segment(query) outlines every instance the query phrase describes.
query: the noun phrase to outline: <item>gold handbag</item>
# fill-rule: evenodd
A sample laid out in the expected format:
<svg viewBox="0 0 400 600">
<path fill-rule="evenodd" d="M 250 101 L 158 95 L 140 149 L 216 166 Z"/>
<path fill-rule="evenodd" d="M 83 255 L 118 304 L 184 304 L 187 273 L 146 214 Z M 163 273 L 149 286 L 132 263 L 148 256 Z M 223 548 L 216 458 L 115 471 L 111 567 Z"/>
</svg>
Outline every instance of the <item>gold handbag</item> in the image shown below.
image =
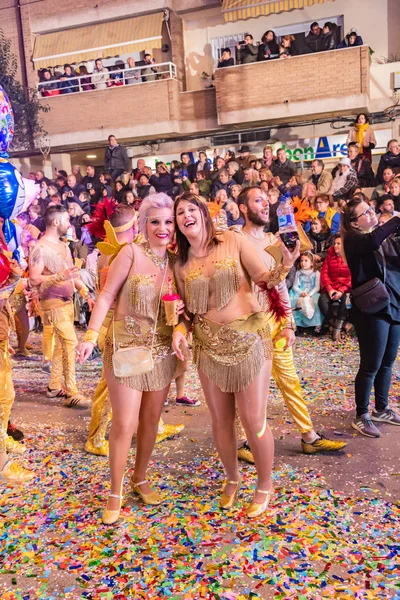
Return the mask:
<svg viewBox="0 0 400 600">
<path fill-rule="evenodd" d="M 113 371 L 116 378 L 123 378 L 141 375 L 150 372 L 154 367 L 154 363 L 152 354 L 155 338 L 161 300 L 167 269 L 166 264 L 160 291 L 157 310 L 152 337 L 151 349 L 144 346 L 130 347 L 116 349 L 114 325 L 114 316 L 113 319 L 113 353 L 112 357 Z"/>
</svg>

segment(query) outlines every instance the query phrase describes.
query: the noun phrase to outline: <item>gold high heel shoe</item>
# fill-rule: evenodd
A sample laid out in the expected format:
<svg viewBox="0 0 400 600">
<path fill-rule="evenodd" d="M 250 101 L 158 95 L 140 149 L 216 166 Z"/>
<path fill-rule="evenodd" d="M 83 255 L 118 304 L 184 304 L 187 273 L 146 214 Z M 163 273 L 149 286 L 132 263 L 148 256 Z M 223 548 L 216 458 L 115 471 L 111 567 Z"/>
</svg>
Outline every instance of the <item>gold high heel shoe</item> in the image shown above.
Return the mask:
<svg viewBox="0 0 400 600">
<path fill-rule="evenodd" d="M 115 523 L 119 518 L 122 505 L 123 497 L 123 482 L 121 485 L 121 491 L 119 495 L 113 494 L 109 494 L 109 498 L 118 498 L 120 501 L 119 508 L 116 510 L 110 510 L 106 507 L 103 511 L 102 516 L 102 520 L 103 524 L 110 525 Z"/>
<path fill-rule="evenodd" d="M 259 489 L 256 489 L 256 492 L 267 495 L 264 502 L 260 504 L 253 501 L 249 505 L 246 510 L 246 513 L 249 518 L 256 518 L 262 515 L 267 509 L 271 499 L 273 491 L 273 486 L 271 486 L 270 490 L 267 491 Z"/>
<path fill-rule="evenodd" d="M 227 481 L 225 484 L 224 489 L 221 494 L 220 499 L 220 506 L 223 510 L 227 510 L 232 508 L 237 501 L 239 491 L 241 484 L 241 476 L 238 481 Z M 233 494 L 229 494 L 229 495 L 225 493 L 225 489 L 228 484 L 236 485 L 236 489 Z"/>
<path fill-rule="evenodd" d="M 146 480 L 136 483 L 131 477 L 130 483 L 132 491 L 138 495 L 139 495 L 144 504 L 149 505 L 158 505 L 162 503 L 163 499 L 157 491 L 153 490 L 149 493 L 144 493 L 139 487 L 149 482 Z"/>
</svg>

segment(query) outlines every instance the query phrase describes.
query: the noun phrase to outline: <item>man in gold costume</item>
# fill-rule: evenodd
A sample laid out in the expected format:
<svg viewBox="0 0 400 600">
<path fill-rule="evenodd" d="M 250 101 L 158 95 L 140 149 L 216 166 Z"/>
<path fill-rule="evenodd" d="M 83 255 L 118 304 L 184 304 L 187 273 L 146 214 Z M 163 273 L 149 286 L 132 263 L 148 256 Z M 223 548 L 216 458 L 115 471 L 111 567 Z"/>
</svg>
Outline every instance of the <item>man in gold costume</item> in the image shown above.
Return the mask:
<svg viewBox="0 0 400 600">
<path fill-rule="evenodd" d="M 30 270 L 29 279 L 32 286 L 38 288 L 39 294 L 39 304 L 43 325 L 43 354 L 47 360 L 52 356 L 52 364 L 50 378 L 47 390 L 47 398 L 63 398 L 67 407 L 85 408 L 89 407 L 89 402 L 78 390 L 76 382 L 76 361 L 75 352 L 77 344 L 77 339 L 74 327 L 74 311 L 72 299 L 75 288 L 92 308 L 93 302 L 87 288 L 79 277 L 79 269 L 74 267 L 71 253 L 67 244 L 59 239 L 66 234 L 70 225 L 68 212 L 61 206 L 54 206 L 47 209 L 45 216 L 46 231 L 32 251 L 30 257 Z M 65 388 L 61 385 L 64 376 Z"/>
<path fill-rule="evenodd" d="M 309 454 L 325 451 L 335 451 L 340 450 L 346 446 L 348 442 L 331 440 L 315 431 L 307 408 L 302 395 L 300 382 L 295 369 L 293 358 L 292 346 L 295 340 L 294 324 L 286 285 L 284 281 L 278 290 L 285 306 L 285 312 L 287 316 L 277 319 L 264 301 L 264 306 L 268 315 L 274 344 L 272 363 L 272 375 L 283 397 L 285 403 L 302 437 L 301 443 L 303 452 Z M 245 220 L 245 224 L 238 234 L 246 236 L 258 250 L 268 268 L 272 269 L 275 265 L 275 261 L 271 254 L 265 250 L 277 242 L 277 238 L 271 233 L 265 233 L 264 229 L 269 222 L 269 204 L 265 194 L 259 187 L 250 187 L 241 192 L 238 199 L 239 209 Z M 252 452 L 245 441 L 243 445 L 239 450 L 239 457 L 249 462 L 253 462 Z M 258 302 L 262 302 L 265 296 L 260 293 Z"/>
</svg>

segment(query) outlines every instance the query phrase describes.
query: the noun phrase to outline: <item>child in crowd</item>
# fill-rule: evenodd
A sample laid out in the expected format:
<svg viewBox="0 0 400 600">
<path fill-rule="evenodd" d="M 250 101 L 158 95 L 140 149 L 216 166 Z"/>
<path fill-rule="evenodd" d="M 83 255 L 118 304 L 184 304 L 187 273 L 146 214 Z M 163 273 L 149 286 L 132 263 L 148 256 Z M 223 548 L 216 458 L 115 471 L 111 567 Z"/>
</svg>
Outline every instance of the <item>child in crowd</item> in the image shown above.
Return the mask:
<svg viewBox="0 0 400 600">
<path fill-rule="evenodd" d="M 345 324 L 348 319 L 347 310 L 347 298 L 351 288 L 351 274 L 344 258 L 340 234 L 334 235 L 334 245 L 329 248 L 321 272 L 321 292 L 319 304 L 322 314 L 332 327 L 332 337 L 334 341 L 339 341 L 341 337 L 341 333 L 342 329 L 346 329 Z"/>
<path fill-rule="evenodd" d="M 328 249 L 332 243 L 332 239 L 331 232 L 325 218 L 317 216 L 312 219 L 310 223 L 310 230 L 307 235 L 313 247 L 312 249 L 314 256 L 314 261 L 319 269 L 326 256 Z"/>
<path fill-rule="evenodd" d="M 320 285 L 320 274 L 316 267 L 312 252 L 305 252 L 300 255 L 300 261 L 299 265 L 292 288 L 289 293 L 295 322 L 297 326 L 305 328 L 314 327 L 317 332 L 320 331 L 323 319 L 318 305 Z"/>
</svg>

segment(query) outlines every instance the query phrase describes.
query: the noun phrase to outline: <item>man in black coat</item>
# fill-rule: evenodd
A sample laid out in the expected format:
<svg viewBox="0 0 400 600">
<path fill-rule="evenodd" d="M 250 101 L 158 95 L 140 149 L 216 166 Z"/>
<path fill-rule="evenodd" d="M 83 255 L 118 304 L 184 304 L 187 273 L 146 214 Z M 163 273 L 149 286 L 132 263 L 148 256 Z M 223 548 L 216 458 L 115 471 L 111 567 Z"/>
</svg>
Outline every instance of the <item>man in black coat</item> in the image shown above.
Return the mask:
<svg viewBox="0 0 400 600">
<path fill-rule="evenodd" d="M 312 52 L 318 52 L 322 50 L 322 42 L 323 38 L 322 31 L 318 23 L 315 22 L 311 24 L 310 31 L 305 38 L 305 43 Z"/>
<path fill-rule="evenodd" d="M 397 174 L 400 172 L 400 147 L 398 142 L 395 138 L 389 141 L 387 148 L 387 152 L 381 156 L 377 174 L 377 178 L 379 183 L 383 184 L 383 171 L 388 167 L 392 168 L 394 173 Z"/>
<path fill-rule="evenodd" d="M 296 167 L 295 163 L 287 159 L 286 151 L 281 147 L 277 152 L 277 159 L 272 163 L 271 170 L 274 177 L 279 177 L 282 184 L 286 184 L 296 172 Z"/>
<path fill-rule="evenodd" d="M 110 173 L 112 181 L 114 181 L 125 171 L 130 172 L 131 168 L 131 164 L 125 148 L 123 146 L 119 145 L 114 135 L 110 135 L 108 138 L 109 146 L 106 148 L 104 161 L 105 171 Z"/>
</svg>

